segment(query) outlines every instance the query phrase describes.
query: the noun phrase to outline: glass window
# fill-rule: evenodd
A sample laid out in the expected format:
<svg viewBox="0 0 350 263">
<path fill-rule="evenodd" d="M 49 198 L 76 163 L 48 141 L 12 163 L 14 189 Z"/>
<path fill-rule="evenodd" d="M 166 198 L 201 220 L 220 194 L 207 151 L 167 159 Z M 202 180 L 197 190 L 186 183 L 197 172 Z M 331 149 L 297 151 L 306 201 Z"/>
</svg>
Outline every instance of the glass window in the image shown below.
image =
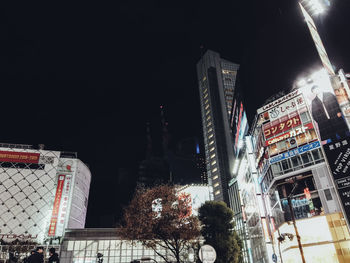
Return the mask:
<svg viewBox="0 0 350 263">
<path fill-rule="evenodd" d="M 279 162 L 277 163 L 275 163 L 271 165 L 271 167 L 273 174 L 280 174 L 280 173 L 282 170 Z"/>
<path fill-rule="evenodd" d="M 218 182 L 214 184 L 214 188 L 219 186 L 219 183 Z"/>
<path fill-rule="evenodd" d="M 296 138 L 298 145 L 301 145 L 307 143 L 307 139 L 305 133 L 303 133 L 301 134 L 296 136 Z"/>
<path fill-rule="evenodd" d="M 211 116 L 209 115 L 206 120 L 209 121 L 211 118 Z"/>
<path fill-rule="evenodd" d="M 288 159 L 286 160 L 281 161 L 281 164 L 284 171 L 291 169 L 290 161 Z"/>
<path fill-rule="evenodd" d="M 212 147 L 210 150 L 210 152 L 214 151 L 215 149 L 215 147 Z"/>
<path fill-rule="evenodd" d="M 212 171 L 212 173 L 215 173 L 217 170 L 217 168 L 214 168 Z"/>
<path fill-rule="evenodd" d="M 206 104 L 205 110 L 206 110 L 210 107 L 209 103 L 207 106 Z"/>
<path fill-rule="evenodd" d="M 211 165 L 215 165 L 216 164 L 216 160 L 215 160 L 211 162 Z"/>
<path fill-rule="evenodd" d="M 208 138 L 209 139 L 211 139 L 213 136 L 213 134 L 210 134 Z"/>
<path fill-rule="evenodd" d="M 216 180 L 218 177 L 218 175 L 215 175 L 213 178 L 213 180 Z"/>
<path fill-rule="evenodd" d="M 322 157 L 320 153 L 319 149 L 314 149 L 316 150 L 311 151 L 313 157 L 315 161 L 321 159 Z"/>
<path fill-rule="evenodd" d="M 300 156 L 295 156 L 291 158 L 291 160 L 293 167 L 297 167 L 302 165 L 302 162 Z"/>
<path fill-rule="evenodd" d="M 211 145 L 215 142 L 213 141 L 211 141 L 210 140 L 209 145 Z"/>
<path fill-rule="evenodd" d="M 272 156 L 278 154 L 278 151 L 277 144 L 274 144 L 270 146 L 269 149 L 269 155 Z"/>
<path fill-rule="evenodd" d="M 218 190 L 215 192 L 215 196 L 216 195 L 220 194 L 220 190 Z"/>
<path fill-rule="evenodd" d="M 215 157 L 217 155 L 215 153 L 210 156 L 211 159 Z"/>
<path fill-rule="evenodd" d="M 302 153 L 301 157 L 304 164 L 311 164 L 312 162 L 312 157 L 310 152 L 307 152 L 303 154 Z"/>
<path fill-rule="evenodd" d="M 277 143 L 277 147 L 280 152 L 286 151 L 287 150 L 287 146 L 286 141 L 282 141 Z"/>
<path fill-rule="evenodd" d="M 310 117 L 308 113 L 309 112 L 302 112 L 300 115 L 300 117 L 303 123 L 307 123 L 310 122 Z"/>
<path fill-rule="evenodd" d="M 67 251 L 73 251 L 74 245 L 74 241 L 68 241 L 68 244 Z"/>
<path fill-rule="evenodd" d="M 327 201 L 333 200 L 331 193 L 329 189 L 325 189 L 324 191 L 326 199 L 327 199 Z"/>
</svg>

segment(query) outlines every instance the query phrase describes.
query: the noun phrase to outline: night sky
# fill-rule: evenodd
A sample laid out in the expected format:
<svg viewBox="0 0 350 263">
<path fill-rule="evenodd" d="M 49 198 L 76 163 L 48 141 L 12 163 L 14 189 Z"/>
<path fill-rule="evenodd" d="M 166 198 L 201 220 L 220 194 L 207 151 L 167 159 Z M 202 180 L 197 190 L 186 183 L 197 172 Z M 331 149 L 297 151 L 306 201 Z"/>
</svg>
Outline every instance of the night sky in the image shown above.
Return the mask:
<svg viewBox="0 0 350 263">
<path fill-rule="evenodd" d="M 129 1 L 110 4 L 105 3 L 56 5 L 28 5 L 5 9 L 0 19 L 0 77 L 2 122 L 0 137 L 1 142 L 32 144 L 44 143 L 47 149 L 78 152 L 78 157 L 90 166 L 93 177 L 91 187 L 87 223 L 88 227 L 110 227 L 120 216 L 121 207 L 129 201 L 136 178 L 138 164 L 145 156 L 145 122 L 150 120 L 155 141 L 160 130 L 159 105 L 164 105 L 171 135 L 175 142 L 186 138 L 202 136 L 198 90 L 195 66 L 201 55 L 200 46 L 219 52 L 223 58 L 241 65 L 240 76 L 246 106 L 250 120 L 254 117 L 256 109 L 269 97 L 278 91 L 290 88 L 296 78 L 322 66 L 296 0 L 240 1 Z M 350 57 L 349 20 L 350 2 L 345 0 L 334 0 L 330 11 L 316 22 L 330 59 L 337 69 L 344 68 L 345 72 L 350 72 Z"/>
</svg>

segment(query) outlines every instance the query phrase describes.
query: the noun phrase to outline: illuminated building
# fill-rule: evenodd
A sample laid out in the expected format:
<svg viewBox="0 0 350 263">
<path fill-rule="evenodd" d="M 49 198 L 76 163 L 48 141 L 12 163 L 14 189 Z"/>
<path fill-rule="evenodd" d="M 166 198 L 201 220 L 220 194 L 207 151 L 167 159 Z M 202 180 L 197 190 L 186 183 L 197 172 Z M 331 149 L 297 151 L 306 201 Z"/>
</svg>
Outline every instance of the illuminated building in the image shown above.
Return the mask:
<svg viewBox="0 0 350 263">
<path fill-rule="evenodd" d="M 34 241 L 38 243 L 50 242 L 58 238 L 62 237 L 66 228 L 84 228 L 87 208 L 91 176 L 89 168 L 81 161 L 77 158 L 76 153 L 71 153 L 41 149 L 37 150 L 28 145 L 4 144 L 0 144 L 0 217 L 1 239 L 8 242 L 18 239 L 22 241 Z"/>
<path fill-rule="evenodd" d="M 243 250 L 244 257 L 251 262 L 269 262 L 270 257 L 266 246 L 263 227 L 263 223 L 262 219 L 266 218 L 260 185 L 258 183 L 258 174 L 255 165 L 255 158 L 252 145 L 252 136 L 246 136 L 243 138 L 244 144 L 240 146 L 239 161 L 235 170 L 235 180 L 231 180 L 229 187 L 229 194 L 232 189 L 237 187 L 239 191 L 239 196 L 236 198 L 240 198 L 241 207 L 237 207 L 234 209 L 242 213 L 236 213 L 235 221 L 236 223 L 236 229 L 241 232 L 240 235 L 244 237 L 244 242 L 245 246 Z"/>
<path fill-rule="evenodd" d="M 236 77 L 239 65 L 233 63 L 226 60 L 222 59 L 218 53 L 208 50 L 197 64 L 197 72 L 199 85 L 199 89 L 202 119 L 206 162 L 207 166 L 207 172 L 209 184 L 212 188 L 214 200 L 219 201 L 223 201 L 229 204 L 228 189 L 228 183 L 232 176 L 234 159 L 232 135 L 230 129 L 230 118 L 232 111 L 233 97 L 235 89 Z"/>
<path fill-rule="evenodd" d="M 190 195 L 191 199 L 191 202 L 192 214 L 197 216 L 199 208 L 207 201 L 211 201 L 210 192 L 209 186 L 204 184 L 187 184 L 189 185 L 178 186 L 176 190 L 180 193 L 184 193 Z"/>
<path fill-rule="evenodd" d="M 307 262 L 349 262 L 350 258 L 350 237 L 342 210 L 342 201 L 337 194 L 341 190 L 334 187 L 334 179 L 326 164 L 326 156 L 329 162 L 331 155 L 328 148 L 341 146 L 350 143 L 349 137 L 341 137 L 348 132 L 345 124 L 343 130 L 332 127 L 333 123 L 343 121 L 340 114 L 336 114 L 340 120 L 336 122 L 331 122 L 332 114 L 331 107 L 335 108 L 340 106 L 330 104 L 326 99 L 330 98 L 337 103 L 329 83 L 315 79 L 301 88 L 293 90 L 287 94 L 271 100 L 258 110 L 252 130 L 253 151 L 255 156 L 257 169 L 265 208 L 265 215 L 260 218 L 269 255 L 276 254 L 278 258 L 282 257 L 284 262 L 301 262 L 301 249 Z M 319 100 L 319 93 L 315 93 L 315 85 L 323 91 L 323 109 L 326 113 L 328 127 L 325 128 L 317 115 L 322 110 L 316 110 L 315 100 Z M 302 249 L 298 248 L 297 237 L 292 223 L 294 214 Z"/>
</svg>

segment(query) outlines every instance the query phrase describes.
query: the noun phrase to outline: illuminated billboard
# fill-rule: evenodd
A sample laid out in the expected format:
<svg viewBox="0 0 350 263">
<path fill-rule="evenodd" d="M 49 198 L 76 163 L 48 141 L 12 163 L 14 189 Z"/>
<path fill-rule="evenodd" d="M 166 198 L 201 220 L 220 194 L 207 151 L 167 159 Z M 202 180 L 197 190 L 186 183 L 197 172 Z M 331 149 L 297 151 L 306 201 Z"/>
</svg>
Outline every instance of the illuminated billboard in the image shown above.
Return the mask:
<svg viewBox="0 0 350 263">
<path fill-rule="evenodd" d="M 236 99 L 234 105 L 231 118 L 231 125 L 232 133 L 234 137 L 234 151 L 236 156 L 238 156 L 240 149 L 243 145 L 242 144 L 244 140 L 244 137 L 247 133 L 249 128 L 246 114 L 242 101 Z"/>
</svg>

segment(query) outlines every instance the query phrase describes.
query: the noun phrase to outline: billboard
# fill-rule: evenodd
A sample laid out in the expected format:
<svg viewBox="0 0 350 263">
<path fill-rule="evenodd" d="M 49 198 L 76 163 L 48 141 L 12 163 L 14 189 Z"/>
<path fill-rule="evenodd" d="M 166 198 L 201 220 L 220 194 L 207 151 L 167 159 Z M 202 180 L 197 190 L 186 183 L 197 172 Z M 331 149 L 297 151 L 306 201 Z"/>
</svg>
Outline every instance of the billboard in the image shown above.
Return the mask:
<svg viewBox="0 0 350 263">
<path fill-rule="evenodd" d="M 237 157 L 238 155 L 241 147 L 242 147 L 241 143 L 243 142 L 244 137 L 247 133 L 249 128 L 248 126 L 248 122 L 245 110 L 242 102 L 239 103 L 237 99 L 236 98 L 234 105 L 232 114 L 231 125 L 232 133 L 234 136 L 234 151 Z"/>
<path fill-rule="evenodd" d="M 297 112 L 293 112 L 295 113 L 290 114 L 290 116 L 285 116 L 278 120 L 273 122 L 268 123 L 263 126 L 263 132 L 266 140 L 272 137 L 285 132 L 301 125 L 301 121 L 300 117 Z"/>
<path fill-rule="evenodd" d="M 323 69 L 315 74 L 313 82 L 299 89 L 302 94 L 303 94 L 313 119 L 320 138 L 324 144 L 336 141 L 341 138 L 347 137 L 349 134 L 349 130 L 338 101 L 342 98 L 336 96 L 332 87 L 328 74 Z"/>
<path fill-rule="evenodd" d="M 39 161 L 40 154 L 39 153 L 21 152 L 3 151 L 0 151 L 0 162 L 4 162 L 23 163 L 36 163 L 36 165 Z"/>
<path fill-rule="evenodd" d="M 343 208 L 344 216 L 347 220 L 349 228 L 350 214 L 350 189 L 349 185 L 350 177 L 350 157 L 350 149 L 347 144 L 350 144 L 350 132 L 342 110 L 340 106 L 342 103 L 343 98 L 337 94 L 337 89 L 335 89 L 336 93 L 334 92 L 329 75 L 324 70 L 317 73 L 317 78 L 310 84 L 300 89 L 306 99 L 308 105 L 322 142 L 323 147 L 333 178 Z"/>
<path fill-rule="evenodd" d="M 350 222 L 350 139 L 349 138 L 343 139 L 337 141 L 337 142 L 325 145 L 324 148 L 332 174 L 339 196 L 343 205 L 344 213 L 345 213 L 344 217 L 347 218 L 347 221 Z"/>
</svg>

